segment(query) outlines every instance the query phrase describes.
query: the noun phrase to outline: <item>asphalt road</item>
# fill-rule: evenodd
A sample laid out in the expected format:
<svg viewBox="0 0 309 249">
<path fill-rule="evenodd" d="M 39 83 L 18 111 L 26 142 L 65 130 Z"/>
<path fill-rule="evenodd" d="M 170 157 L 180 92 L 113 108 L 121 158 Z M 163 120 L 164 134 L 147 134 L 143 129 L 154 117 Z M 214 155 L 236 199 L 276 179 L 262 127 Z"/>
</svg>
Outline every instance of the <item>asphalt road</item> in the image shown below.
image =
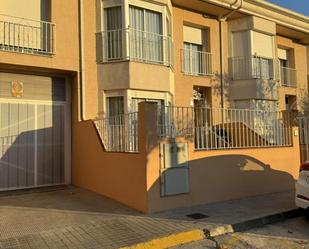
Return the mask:
<svg viewBox="0 0 309 249">
<path fill-rule="evenodd" d="M 277 223 L 239 233 L 228 234 L 221 236 L 215 238 L 215 241 L 207 240 L 197 242 L 177 247 L 175 248 L 184 249 L 212 249 L 216 248 L 225 249 L 298 249 L 309 248 L 309 218 L 301 217 L 287 220 Z"/>
</svg>

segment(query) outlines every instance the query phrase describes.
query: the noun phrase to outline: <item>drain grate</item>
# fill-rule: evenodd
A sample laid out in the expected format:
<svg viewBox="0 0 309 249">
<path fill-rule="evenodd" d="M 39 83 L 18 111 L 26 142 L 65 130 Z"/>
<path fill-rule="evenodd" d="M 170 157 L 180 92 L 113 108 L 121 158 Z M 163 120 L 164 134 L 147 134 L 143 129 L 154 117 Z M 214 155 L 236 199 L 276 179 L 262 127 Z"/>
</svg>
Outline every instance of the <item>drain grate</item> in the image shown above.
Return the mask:
<svg viewBox="0 0 309 249">
<path fill-rule="evenodd" d="M 192 214 L 186 215 L 187 217 L 197 220 L 198 219 L 202 219 L 210 217 L 206 215 L 201 213 L 194 213 Z"/>
</svg>

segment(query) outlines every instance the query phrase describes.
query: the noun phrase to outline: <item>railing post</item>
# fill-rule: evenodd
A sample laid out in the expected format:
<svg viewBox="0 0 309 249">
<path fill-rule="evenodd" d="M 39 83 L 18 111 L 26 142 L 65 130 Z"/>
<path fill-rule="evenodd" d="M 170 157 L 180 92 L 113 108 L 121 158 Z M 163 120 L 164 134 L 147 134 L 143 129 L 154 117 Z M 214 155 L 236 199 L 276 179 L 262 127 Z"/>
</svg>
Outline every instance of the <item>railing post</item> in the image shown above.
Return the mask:
<svg viewBox="0 0 309 249">
<path fill-rule="evenodd" d="M 155 147 L 158 143 L 158 131 L 157 126 L 158 114 L 158 105 L 157 103 L 147 102 L 142 102 L 138 104 L 138 129 L 139 139 L 138 137 L 139 151 L 142 153 L 146 153 L 151 151 L 151 149 Z"/>
</svg>

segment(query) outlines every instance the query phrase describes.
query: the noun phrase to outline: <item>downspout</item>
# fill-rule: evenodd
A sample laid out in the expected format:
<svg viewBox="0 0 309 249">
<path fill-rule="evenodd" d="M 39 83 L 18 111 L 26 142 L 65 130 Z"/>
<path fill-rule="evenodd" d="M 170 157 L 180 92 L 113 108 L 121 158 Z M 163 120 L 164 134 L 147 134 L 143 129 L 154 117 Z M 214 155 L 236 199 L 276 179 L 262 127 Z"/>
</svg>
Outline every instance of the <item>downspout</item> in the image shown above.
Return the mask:
<svg viewBox="0 0 309 249">
<path fill-rule="evenodd" d="M 79 40 L 79 71 L 78 75 L 79 91 L 79 111 L 80 119 L 81 121 L 85 121 L 85 103 L 84 98 L 85 100 L 84 91 L 84 53 L 83 36 L 84 32 L 83 31 L 83 15 L 83 0 L 79 0 L 78 3 L 78 20 Z"/>
<path fill-rule="evenodd" d="M 237 11 L 241 8 L 243 4 L 243 0 L 240 0 L 240 5 L 236 8 L 232 10 L 226 14 L 218 17 L 219 25 L 219 30 L 220 56 L 220 82 L 221 100 L 221 107 L 223 110 L 224 106 L 224 75 L 223 77 L 224 69 L 224 63 L 223 44 L 223 22 L 225 22 L 233 13 Z M 235 2 L 231 4 L 230 8 L 231 7 L 232 9 L 234 4 L 235 5 L 238 1 L 239 0 L 235 0 Z"/>
</svg>

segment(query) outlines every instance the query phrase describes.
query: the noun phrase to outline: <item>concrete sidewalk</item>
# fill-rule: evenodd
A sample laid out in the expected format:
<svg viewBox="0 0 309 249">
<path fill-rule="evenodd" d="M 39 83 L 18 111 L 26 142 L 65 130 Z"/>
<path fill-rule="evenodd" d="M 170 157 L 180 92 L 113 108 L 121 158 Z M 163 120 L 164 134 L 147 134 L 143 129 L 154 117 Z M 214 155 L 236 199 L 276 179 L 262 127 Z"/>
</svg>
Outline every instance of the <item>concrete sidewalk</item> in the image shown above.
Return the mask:
<svg viewBox="0 0 309 249">
<path fill-rule="evenodd" d="M 116 202 L 86 190 L 70 187 L 61 190 L 35 193 L 31 192 L 6 196 L 0 195 L 0 248 L 114 248 L 129 247 L 141 244 L 140 248 L 165 248 L 187 242 L 201 239 L 210 234 L 229 232 L 235 224 L 246 224 L 246 222 L 259 219 L 266 221 L 265 217 L 295 209 L 293 192 L 288 192 L 269 195 L 189 208 L 180 209 L 151 215 L 143 215 Z M 194 219 L 187 216 L 193 214 L 202 219 Z"/>
<path fill-rule="evenodd" d="M 252 197 L 222 202 L 191 207 L 168 211 L 154 215 L 155 217 L 185 221 L 192 221 L 194 220 L 186 215 L 199 214 L 200 217 L 207 216 L 204 218 L 195 220 L 209 235 L 214 236 L 220 235 L 224 233 L 244 230 L 261 225 L 281 220 L 285 218 L 293 217 L 301 214 L 301 212 L 295 205 L 295 195 L 294 191 L 290 191 L 286 192 L 283 192 Z"/>
</svg>

